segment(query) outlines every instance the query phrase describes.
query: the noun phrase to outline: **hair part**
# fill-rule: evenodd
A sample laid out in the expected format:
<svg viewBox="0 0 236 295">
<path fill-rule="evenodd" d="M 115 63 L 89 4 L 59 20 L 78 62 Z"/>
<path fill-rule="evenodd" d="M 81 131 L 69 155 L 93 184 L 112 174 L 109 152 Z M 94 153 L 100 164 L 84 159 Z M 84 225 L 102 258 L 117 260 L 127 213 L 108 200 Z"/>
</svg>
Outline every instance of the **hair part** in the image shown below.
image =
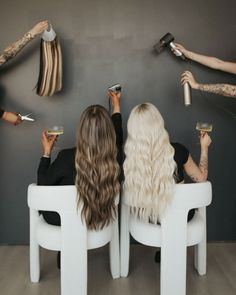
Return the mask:
<svg viewBox="0 0 236 295">
<path fill-rule="evenodd" d="M 114 127 L 110 117 L 106 109 L 99 105 L 94 105 L 87 108 L 83 113 L 80 120 L 77 133 L 77 147 L 75 163 L 77 173 L 76 178 L 76 185 L 78 193 L 77 206 L 82 205 L 82 209 L 81 214 L 86 223 L 88 229 L 95 229 L 102 228 L 110 223 L 116 217 L 116 212 L 115 199 L 120 189 L 118 178 L 119 174 L 119 166 L 116 159 L 117 152 L 116 145 L 116 137 Z"/>
</svg>

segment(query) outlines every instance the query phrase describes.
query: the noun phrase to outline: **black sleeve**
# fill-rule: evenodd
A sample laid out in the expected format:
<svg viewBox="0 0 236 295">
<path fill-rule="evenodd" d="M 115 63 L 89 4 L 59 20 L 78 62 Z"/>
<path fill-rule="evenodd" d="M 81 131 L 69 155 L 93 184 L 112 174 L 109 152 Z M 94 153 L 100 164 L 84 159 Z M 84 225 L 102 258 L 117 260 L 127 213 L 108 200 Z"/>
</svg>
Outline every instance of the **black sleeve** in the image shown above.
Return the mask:
<svg viewBox="0 0 236 295">
<path fill-rule="evenodd" d="M 0 109 L 0 117 L 1 119 L 5 111 L 2 109 Z"/>
<path fill-rule="evenodd" d="M 51 162 L 50 158 L 42 157 L 40 161 L 37 173 L 37 184 L 40 185 L 55 185 L 59 184 L 63 176 L 64 164 L 63 155 L 63 151 L 61 151 L 58 155 L 54 162 L 51 165 L 50 162 Z"/>
<path fill-rule="evenodd" d="M 116 135 L 116 142 L 117 146 L 123 145 L 123 136 L 122 121 L 122 117 L 120 113 L 114 113 L 111 117 L 114 127 Z"/>
<path fill-rule="evenodd" d="M 124 179 L 123 168 L 123 136 L 122 121 L 122 117 L 120 113 L 114 113 L 111 118 L 113 123 L 116 135 L 117 154 L 117 161 L 120 167 L 120 176 L 119 178 L 120 182 Z"/>
<path fill-rule="evenodd" d="M 113 123 L 116 135 L 116 143 L 118 152 L 117 153 L 117 160 L 120 166 L 122 165 L 123 161 L 123 150 L 122 152 L 123 146 L 123 135 L 122 122 L 122 118 L 120 113 L 114 113 L 111 118 Z"/>
<path fill-rule="evenodd" d="M 187 162 L 189 155 L 189 150 L 183 145 L 179 143 L 174 143 L 172 144 L 175 150 L 175 154 L 174 158 L 177 163 L 177 164 L 182 166 Z"/>
<path fill-rule="evenodd" d="M 177 184 L 178 182 L 182 182 L 184 179 L 184 165 L 187 161 L 189 156 L 189 152 L 187 148 L 183 145 L 179 143 L 171 143 L 174 148 L 175 152 L 174 157 L 174 159 L 177 165 L 177 172 L 175 176 Z"/>
</svg>

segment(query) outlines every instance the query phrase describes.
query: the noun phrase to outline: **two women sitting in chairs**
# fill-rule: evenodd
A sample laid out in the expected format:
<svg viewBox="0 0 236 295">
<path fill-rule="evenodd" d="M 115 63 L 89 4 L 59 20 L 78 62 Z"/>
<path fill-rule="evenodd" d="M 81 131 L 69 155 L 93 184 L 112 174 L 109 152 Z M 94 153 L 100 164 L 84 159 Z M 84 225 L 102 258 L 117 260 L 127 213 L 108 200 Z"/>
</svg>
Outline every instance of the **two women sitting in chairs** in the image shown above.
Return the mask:
<svg viewBox="0 0 236 295">
<path fill-rule="evenodd" d="M 199 164 L 196 164 L 187 148 L 181 144 L 170 142 L 169 137 L 164 125 L 164 121 L 158 109 L 152 103 L 144 103 L 134 107 L 128 119 L 127 138 L 124 149 L 125 158 L 123 162 L 123 142 L 122 119 L 120 107 L 120 100 L 121 94 L 110 91 L 109 94 L 112 106 L 112 112 L 111 117 L 105 108 L 99 105 L 89 106 L 81 115 L 77 132 L 77 142 L 76 147 L 60 151 L 55 161 L 51 163 L 50 158 L 52 149 L 57 137 L 48 135 L 43 131 L 42 136 L 43 154 L 38 169 L 38 185 L 76 185 L 78 193 L 78 204 L 82 201 L 82 215 L 89 229 L 95 229 L 102 228 L 111 222 L 115 216 L 115 197 L 120 189 L 120 184 L 123 179 L 125 188 L 129 193 L 131 206 L 138 217 L 150 222 L 157 223 L 167 207 L 171 199 L 174 184 L 185 181 L 183 171 L 195 182 L 207 181 L 208 172 L 208 148 L 211 143 L 211 139 L 207 133 L 201 133 L 200 142 L 201 151 Z M 44 218 L 49 224 L 60 225 L 60 218 L 57 213 L 42 211 Z M 188 219 L 192 218 L 194 211 L 190 211 Z M 122 164 L 124 168 L 123 173 Z"/>
</svg>

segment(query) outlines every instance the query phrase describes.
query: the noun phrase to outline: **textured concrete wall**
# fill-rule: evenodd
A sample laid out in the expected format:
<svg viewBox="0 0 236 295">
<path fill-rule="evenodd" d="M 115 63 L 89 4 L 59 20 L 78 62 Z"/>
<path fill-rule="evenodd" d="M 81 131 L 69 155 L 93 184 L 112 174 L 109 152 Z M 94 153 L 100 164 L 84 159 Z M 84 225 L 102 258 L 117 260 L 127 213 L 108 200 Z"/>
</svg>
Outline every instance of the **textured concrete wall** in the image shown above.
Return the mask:
<svg viewBox="0 0 236 295">
<path fill-rule="evenodd" d="M 236 240 L 236 206 L 235 173 L 236 159 L 235 155 L 236 145 L 235 127 L 236 122 L 231 113 L 236 114 L 236 100 L 194 91 L 192 107 L 187 108 L 183 107 L 182 88 L 179 83 L 181 73 L 186 69 L 190 69 L 199 81 L 215 83 L 221 82 L 236 83 L 235 76 L 208 69 L 193 63 L 179 61 L 167 50 L 158 56 L 152 53 L 152 46 L 168 31 L 172 33 L 180 43 L 195 51 L 229 60 L 236 60 L 236 50 L 235 33 L 236 29 L 235 16 L 236 2 L 232 0 L 225 2 L 218 0 L 199 1 L 179 0 L 151 0 L 87 1 L 83 0 L 17 1 L 9 0 L 1 5 L 0 29 L 1 50 L 19 37 L 38 21 L 44 19 L 50 19 L 61 40 L 64 66 L 63 92 L 50 98 L 44 98 L 36 96 L 34 88 L 36 84 L 39 70 L 39 39 L 35 40 L 18 56 L 0 69 L 0 105 L 6 109 L 19 111 L 24 114 L 32 112 L 37 120 L 34 124 L 24 123 L 16 128 L 0 121 L 0 154 L 1 164 L 0 187 L 0 243 L 20 244 L 28 242 L 28 228 L 27 185 L 36 181 L 36 171 L 41 153 L 40 136 L 42 128 L 53 125 L 63 125 L 66 133 L 59 138 L 58 145 L 62 148 L 74 145 L 76 125 L 82 110 L 91 104 L 97 103 L 107 106 L 106 87 L 119 81 L 123 87 L 122 104 L 125 130 L 128 115 L 133 106 L 143 101 L 151 101 L 160 109 L 166 122 L 172 141 L 179 141 L 187 146 L 197 161 L 199 156 L 198 134 L 195 129 L 196 121 L 205 121 L 214 123 L 213 143 L 210 148 L 209 165 L 209 178 L 213 185 L 213 202 L 208 211 L 208 235 L 210 240 Z"/>
</svg>

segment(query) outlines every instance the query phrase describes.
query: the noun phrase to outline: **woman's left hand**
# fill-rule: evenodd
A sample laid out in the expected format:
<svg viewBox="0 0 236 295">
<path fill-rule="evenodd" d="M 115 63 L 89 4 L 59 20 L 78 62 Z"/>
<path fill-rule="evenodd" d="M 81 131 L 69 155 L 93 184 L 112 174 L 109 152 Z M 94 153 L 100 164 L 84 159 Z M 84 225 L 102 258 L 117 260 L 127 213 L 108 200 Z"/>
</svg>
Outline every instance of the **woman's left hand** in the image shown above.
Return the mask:
<svg viewBox="0 0 236 295">
<path fill-rule="evenodd" d="M 42 132 L 41 141 L 43 148 L 43 154 L 47 156 L 50 156 L 51 154 L 52 149 L 56 141 L 58 136 L 56 135 L 47 135 L 46 131 L 45 130 Z"/>
</svg>

